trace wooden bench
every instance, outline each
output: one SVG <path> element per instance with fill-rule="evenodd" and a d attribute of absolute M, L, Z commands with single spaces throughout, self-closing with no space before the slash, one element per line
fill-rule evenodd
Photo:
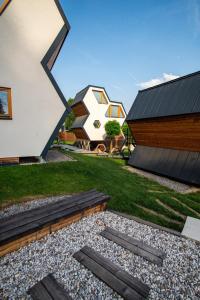
<path fill-rule="evenodd" d="M 50 274 L 44 278 L 28 290 L 28 294 L 31 295 L 32 299 L 35 300 L 72 300 L 72 298 L 70 297 L 68 292 L 62 288 L 62 287 L 56 280 L 53 276 L 54 275 Z"/>
<path fill-rule="evenodd" d="M 6 218 L 2 219 L 0 225 L 0 257 L 12 251 L 16 250 L 30 242 L 41 238 L 48 234 L 53 232 L 81 219 L 81 218 L 103 210 L 106 208 L 106 204 L 110 197 L 95 190 L 91 190 L 91 191 L 78 194 L 73 196 L 67 197 L 62 200 L 17 214 Z"/>
<path fill-rule="evenodd" d="M 101 255 L 97 252 L 91 248 L 86 246 L 72 256 L 76 259 L 110 287 L 125 299 L 130 300 L 140 300 L 145 299 L 148 295 L 150 290 L 148 286 L 119 267 L 106 258 Z"/>
<path fill-rule="evenodd" d="M 141 241 L 133 238 L 125 234 L 108 227 L 106 227 L 104 231 L 100 232 L 100 235 L 116 243 L 122 247 L 129 250 L 130 251 L 137 255 L 141 256 L 147 260 L 160 266 L 162 265 L 164 257 L 165 257 L 165 253 L 160 250 L 156 249 Z"/>

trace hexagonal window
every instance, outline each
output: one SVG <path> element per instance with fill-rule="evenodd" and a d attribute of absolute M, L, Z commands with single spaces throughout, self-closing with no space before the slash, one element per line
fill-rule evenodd
<path fill-rule="evenodd" d="M 100 128 L 101 124 L 99 120 L 95 120 L 93 124 L 95 128 Z"/>

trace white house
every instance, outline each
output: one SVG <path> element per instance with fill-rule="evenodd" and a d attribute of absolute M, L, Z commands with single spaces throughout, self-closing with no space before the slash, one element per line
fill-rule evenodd
<path fill-rule="evenodd" d="M 0 110 L 0 163 L 14 162 L 18 162 L 21 157 L 45 157 L 49 147 L 57 134 L 67 115 L 71 110 L 51 73 L 52 68 L 70 28 L 69 24 L 63 12 L 58 0 L 0 0 Z"/>
<path fill-rule="evenodd" d="M 87 140 L 96 145 L 104 141 L 106 137 L 106 133 L 104 127 L 108 120 L 117 120 L 122 127 L 126 117 L 126 113 L 122 103 L 118 102 L 111 101 L 108 96 L 105 89 L 103 87 L 93 86 L 89 85 L 78 93 L 76 94 L 74 102 L 71 107 L 76 117 L 74 122 L 72 125 L 72 129 L 76 136 L 77 140 Z"/>

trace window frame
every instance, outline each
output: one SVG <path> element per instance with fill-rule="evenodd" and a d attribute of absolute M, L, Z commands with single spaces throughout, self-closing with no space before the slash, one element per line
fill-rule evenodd
<path fill-rule="evenodd" d="M 95 120 L 93 123 L 93 125 L 95 129 L 99 129 L 101 127 L 101 123 L 100 120 Z M 98 125 L 97 126 L 95 125 L 98 121 Z"/>
<path fill-rule="evenodd" d="M 2 4 L 0 6 L 0 16 L 6 8 L 8 4 L 9 4 L 11 0 L 4 0 Z"/>
<path fill-rule="evenodd" d="M 12 120 L 12 99 L 11 88 L 4 87 L 0 87 L 0 92 L 2 91 L 7 92 L 8 96 L 7 100 L 8 104 L 8 113 L 6 114 L 0 114 L 0 120 Z"/>
<path fill-rule="evenodd" d="M 99 104 L 108 104 L 108 101 L 106 97 L 104 92 L 100 90 L 95 90 L 93 89 L 92 91 L 94 95 L 96 100 L 98 103 Z M 106 102 L 105 103 L 103 102 L 99 102 L 95 95 L 95 91 L 96 92 L 100 94 L 104 96 L 102 97 L 104 97 Z"/>
<path fill-rule="evenodd" d="M 124 113 L 121 106 L 116 104 L 110 104 L 106 113 L 106 117 L 111 118 L 125 118 L 125 114 Z M 118 108 L 117 115 L 118 116 L 112 116 L 112 107 L 114 106 Z M 123 116 L 120 116 L 121 115 Z"/>

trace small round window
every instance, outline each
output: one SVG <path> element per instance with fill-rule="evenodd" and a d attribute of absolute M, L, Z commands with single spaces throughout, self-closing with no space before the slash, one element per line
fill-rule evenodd
<path fill-rule="evenodd" d="M 93 124 L 95 128 L 100 128 L 101 124 L 99 120 L 95 120 Z"/>

